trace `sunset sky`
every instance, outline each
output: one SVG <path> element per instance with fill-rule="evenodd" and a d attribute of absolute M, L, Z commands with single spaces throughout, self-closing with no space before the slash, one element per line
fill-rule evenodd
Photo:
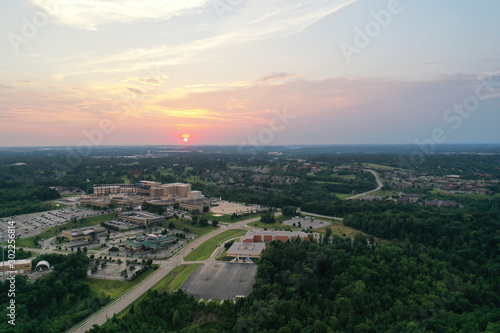
<path fill-rule="evenodd" d="M 439 137 L 440 143 L 500 143 L 500 2 L 493 0 L 389 0 L 302 0 L 185 0 L 15 0 L 0 3 L 0 146 L 74 146 L 90 138 L 100 145 L 148 145 L 183 144 L 185 137 L 194 145 L 216 144 L 239 145 L 253 138 L 260 144 L 278 145 L 289 144 L 414 143 Z"/>

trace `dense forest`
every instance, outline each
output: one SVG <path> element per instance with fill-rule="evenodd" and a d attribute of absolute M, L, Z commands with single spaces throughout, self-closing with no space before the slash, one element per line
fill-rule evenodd
<path fill-rule="evenodd" d="M 272 242 L 259 262 L 257 281 L 249 297 L 236 303 L 226 302 L 221 306 L 200 304 L 180 291 L 172 294 L 149 293 L 147 299 L 120 320 L 110 320 L 104 327 L 95 327 L 91 333 L 146 332 L 304 332 L 423 332 L 499 332 L 500 300 L 495 288 L 479 277 L 465 272 L 448 261 L 435 258 L 423 244 L 378 244 L 359 234 L 352 240 L 338 237 L 325 238 L 320 243 L 301 241 L 284 243 Z"/>
<path fill-rule="evenodd" d="M 43 202 L 46 201 L 61 198 L 58 192 L 49 188 L 48 186 L 38 186 L 21 181 L 15 180 L 4 180 L 0 182 L 0 217 L 4 217 L 18 215 L 47 210 L 54 209 L 54 206 Z"/>
<path fill-rule="evenodd" d="M 67 256 L 59 254 L 42 254 L 32 261 L 33 269 L 40 260 L 46 260 L 54 267 L 52 272 L 37 279 L 33 282 L 28 281 L 26 277 L 16 276 L 15 288 L 16 316 L 15 326 L 8 324 L 6 320 L 8 311 L 6 306 L 10 300 L 8 296 L 9 282 L 0 286 L 0 299 L 2 318 L 5 318 L 0 323 L 0 332 L 46 333 L 59 332 L 64 332 L 86 317 L 100 308 L 108 302 L 109 298 L 102 295 L 93 295 L 88 284 L 83 281 L 87 276 L 87 272 L 90 259 L 81 250 Z"/>

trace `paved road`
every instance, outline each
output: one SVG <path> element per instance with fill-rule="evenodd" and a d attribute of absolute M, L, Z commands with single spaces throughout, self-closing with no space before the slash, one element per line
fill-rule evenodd
<path fill-rule="evenodd" d="M 146 292 L 162 279 L 178 265 L 183 264 L 183 258 L 195 248 L 210 238 L 227 230 L 232 229 L 245 228 L 248 223 L 254 222 L 260 220 L 259 217 L 229 224 L 194 240 L 171 258 L 160 262 L 160 267 L 156 272 L 119 298 L 83 322 L 67 331 L 73 333 L 83 333 L 91 328 L 96 324 L 100 326 L 104 324 L 107 319 L 120 312 Z"/>
<path fill-rule="evenodd" d="M 368 169 L 364 169 L 364 171 L 367 171 L 372 173 L 375 177 L 378 185 L 376 189 L 372 190 L 359 194 L 346 198 L 347 200 L 365 196 L 373 192 L 380 190 L 383 186 L 382 182 L 379 178 L 376 172 L 372 170 Z"/>
<path fill-rule="evenodd" d="M 299 213 L 309 215 L 320 218 L 332 219 L 336 220 L 343 221 L 343 218 L 330 216 L 322 215 L 308 212 L 302 211 Z"/>

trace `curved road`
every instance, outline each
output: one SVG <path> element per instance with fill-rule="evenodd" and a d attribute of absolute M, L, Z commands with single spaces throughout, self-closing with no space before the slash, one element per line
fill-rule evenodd
<path fill-rule="evenodd" d="M 169 259 L 161 262 L 158 270 L 146 279 L 116 300 L 106 306 L 93 315 L 66 332 L 75 333 L 83 333 L 92 328 L 96 324 L 100 326 L 104 324 L 108 318 L 112 318 L 114 314 L 118 314 L 128 306 L 151 288 L 175 268 L 175 267 L 184 262 L 183 258 L 195 248 L 212 237 L 229 229 L 234 229 L 245 228 L 248 223 L 254 222 L 260 220 L 260 217 L 229 224 L 209 233 L 204 235 L 189 243 L 181 250 Z"/>
<path fill-rule="evenodd" d="M 371 193 L 379 190 L 383 187 L 383 183 L 382 182 L 375 171 L 368 169 L 364 169 L 364 171 L 367 171 L 372 173 L 375 177 L 378 185 L 376 189 L 372 190 L 359 194 L 346 198 L 346 200 L 353 199 L 360 197 L 365 196 Z"/>

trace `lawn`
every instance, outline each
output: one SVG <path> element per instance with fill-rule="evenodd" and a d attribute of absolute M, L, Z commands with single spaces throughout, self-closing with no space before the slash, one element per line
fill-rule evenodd
<path fill-rule="evenodd" d="M 247 224 L 250 226 L 261 228 L 265 229 L 265 228 L 269 229 L 278 230 L 283 230 L 287 229 L 296 230 L 302 230 L 302 228 L 290 226 L 286 225 L 282 223 L 281 222 L 292 219 L 290 218 L 292 217 L 280 215 L 275 217 L 276 222 L 272 224 L 267 224 L 260 221 L 261 220 Z"/>
<path fill-rule="evenodd" d="M 89 285 L 91 290 L 97 294 L 103 293 L 110 296 L 112 301 L 118 298 L 133 287 L 138 284 L 144 280 L 157 270 L 151 269 L 132 281 L 118 280 L 95 279 L 87 278 L 85 282 Z"/>
<path fill-rule="evenodd" d="M 397 168 L 383 165 L 371 163 L 363 163 L 363 166 L 366 168 L 374 168 L 379 169 L 390 170 L 399 169 Z M 402 168 L 401 170 L 403 170 Z"/>
<path fill-rule="evenodd" d="M 171 292 L 180 289 L 184 283 L 194 271 L 200 264 L 193 264 L 189 265 L 182 265 L 174 268 L 168 275 L 155 285 L 152 289 L 161 292 Z"/>
<path fill-rule="evenodd" d="M 263 214 L 262 213 L 252 214 L 245 216 L 238 217 L 234 219 L 231 219 L 231 215 L 227 214 L 223 214 L 222 216 L 215 216 L 214 217 L 215 213 L 206 213 L 202 214 L 208 219 L 210 220 L 216 220 L 220 222 L 233 223 L 254 218 L 259 217 Z"/>
<path fill-rule="evenodd" d="M 393 197 L 391 196 L 397 193 L 396 191 L 389 191 L 380 190 L 376 191 L 369 194 L 371 195 L 386 197 Z"/>
<path fill-rule="evenodd" d="M 345 180 L 348 180 L 355 179 L 355 175 L 350 174 L 344 175 L 340 175 L 337 173 L 333 173 L 335 174 L 330 175 L 330 177 L 335 178 L 341 178 Z"/>
<path fill-rule="evenodd" d="M 88 226 L 97 225 L 103 222 L 107 222 L 113 220 L 115 216 L 115 213 L 109 213 L 111 214 L 100 215 L 92 217 L 84 218 L 87 220 L 83 223 L 79 222 L 75 224 L 76 223 L 69 222 L 59 226 L 47 228 L 44 232 L 38 235 L 20 239 L 16 241 L 16 247 L 22 247 L 35 248 L 34 241 L 37 236 L 40 239 L 48 239 L 57 235 L 64 229 L 85 227 Z"/>
<path fill-rule="evenodd" d="M 171 292 L 179 289 L 194 271 L 198 266 L 200 264 L 193 264 L 189 265 L 183 265 L 176 267 L 166 276 L 150 289 L 160 292 Z M 121 318 L 128 313 L 132 305 L 136 306 L 147 296 L 144 294 L 118 314 L 117 319 Z"/>
<path fill-rule="evenodd" d="M 162 224 L 164 228 L 168 228 L 168 225 L 172 222 L 174 223 L 175 227 L 175 229 L 182 231 L 183 231 L 185 227 L 189 228 L 190 232 L 201 236 L 210 232 L 218 229 L 218 227 L 209 226 L 203 227 L 191 225 L 184 222 L 180 220 L 174 219 L 170 219 L 168 220 L 163 222 Z"/>
<path fill-rule="evenodd" d="M 230 261 L 235 257 L 228 257 L 227 254 L 227 249 L 224 249 L 224 250 L 221 255 L 217 258 L 216 259 L 216 260 L 221 261 Z"/>
<path fill-rule="evenodd" d="M 318 183 L 322 184 L 320 183 L 334 184 L 338 184 L 342 185 L 344 183 L 333 181 L 313 181 L 314 183 Z"/>
<path fill-rule="evenodd" d="M 81 195 L 83 193 L 72 193 L 70 194 L 62 194 L 61 196 L 62 198 L 73 197 Z"/>
<path fill-rule="evenodd" d="M 357 233 L 360 233 L 366 236 L 370 236 L 370 235 L 359 230 L 343 225 L 345 224 L 341 221 L 336 220 L 331 225 L 316 229 L 313 231 L 318 232 L 325 233 L 327 229 L 331 229 L 333 235 L 336 235 L 344 237 L 344 236 L 353 238 Z M 388 241 L 374 237 L 377 240 L 383 242 L 388 242 Z"/>
<path fill-rule="evenodd" d="M 332 193 L 340 199 L 345 199 L 349 197 L 353 196 L 353 194 L 335 193 Z"/>
<path fill-rule="evenodd" d="M 121 177 L 120 178 L 124 180 L 124 184 L 130 184 L 131 181 L 130 176 L 131 175 L 125 175 Z"/>
<path fill-rule="evenodd" d="M 234 229 L 230 230 L 227 230 L 211 238 L 200 245 L 193 251 L 188 254 L 183 260 L 189 261 L 193 261 L 202 260 L 208 259 L 218 245 L 229 239 L 236 237 L 245 235 L 247 231 L 240 229 Z"/>

